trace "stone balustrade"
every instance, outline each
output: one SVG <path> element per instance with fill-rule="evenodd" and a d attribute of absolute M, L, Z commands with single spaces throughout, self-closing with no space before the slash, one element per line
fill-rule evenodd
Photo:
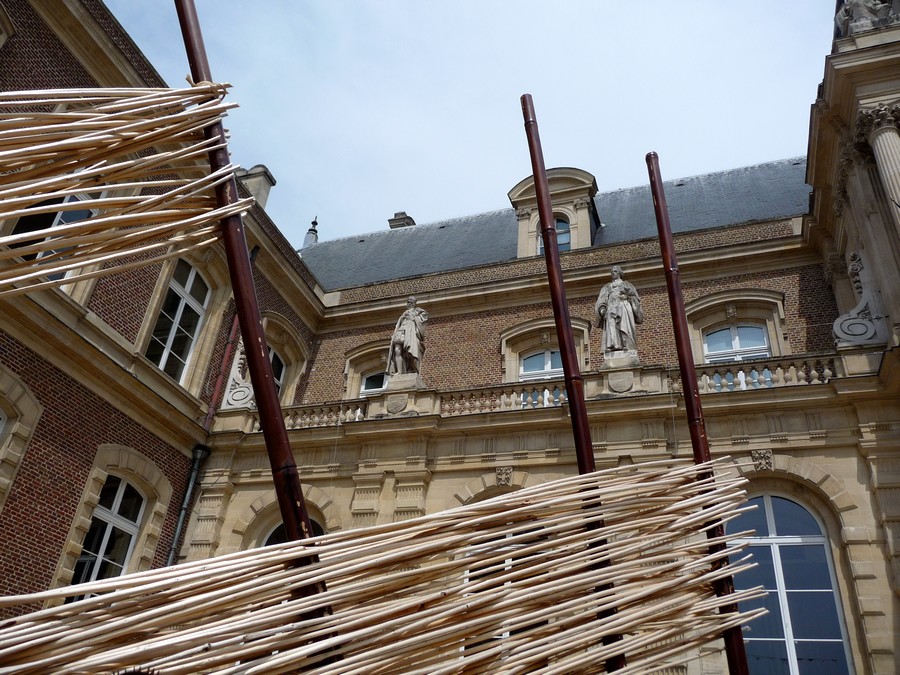
<path fill-rule="evenodd" d="M 470 390 L 441 393 L 440 414 L 447 416 L 451 416 L 499 411 L 558 406 L 567 401 L 567 397 L 563 381 L 562 380 L 513 383 Z"/>
<path fill-rule="evenodd" d="M 835 358 L 830 356 L 801 356 L 776 359 L 769 358 L 718 364 L 701 364 L 696 367 L 700 394 L 716 393 L 791 386 L 825 384 L 835 376 Z M 670 371 L 674 391 L 681 390 L 680 374 L 677 369 Z"/>
<path fill-rule="evenodd" d="M 701 364 L 696 367 L 700 393 L 710 394 L 782 387 L 825 384 L 834 378 L 877 372 L 881 351 L 872 349 L 835 354 L 799 355 L 716 364 Z M 564 380 L 559 379 L 512 383 L 461 390 L 443 391 L 417 388 L 410 396 L 406 414 L 439 414 L 446 417 L 517 410 L 557 407 L 567 402 Z M 283 409 L 287 430 L 337 426 L 364 420 L 394 416 L 384 402 L 392 395 L 386 392 L 382 400 L 377 396 L 323 404 L 297 406 Z M 680 371 L 676 368 L 638 368 L 630 372 L 636 384 L 627 395 L 633 396 L 682 390 Z M 584 375 L 586 395 L 589 400 L 614 398 L 620 395 L 610 384 L 617 376 L 617 371 L 595 371 Z M 239 427 L 256 432 L 261 429 L 256 411 L 229 411 L 219 416 L 219 430 Z M 393 393 L 405 398 L 407 393 Z M 246 421 L 239 425 L 238 418 Z"/>

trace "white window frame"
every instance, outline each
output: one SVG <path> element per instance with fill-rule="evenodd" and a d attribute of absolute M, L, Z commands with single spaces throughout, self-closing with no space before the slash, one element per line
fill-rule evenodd
<path fill-rule="evenodd" d="M 770 358 L 772 354 L 767 328 L 763 322 L 742 321 L 721 325 L 716 325 L 702 330 L 704 362 L 713 364 L 718 363 L 730 363 L 761 358 Z M 743 349 L 740 345 L 738 328 L 747 327 L 756 329 L 760 331 L 765 343 L 765 347 L 748 347 Z M 707 341 L 708 335 L 726 330 L 730 330 L 732 349 L 714 352 L 710 352 Z"/>
<path fill-rule="evenodd" d="M 790 675 L 799 675 L 799 670 L 793 630 L 781 557 L 781 548 L 800 545 L 813 546 L 820 546 L 824 552 L 841 636 L 841 641 L 848 670 L 851 675 L 855 673 L 848 635 L 830 544 L 823 524 L 817 514 L 793 497 L 775 492 L 766 492 L 759 494 L 751 495 L 750 499 L 761 497 L 769 535 L 748 537 L 737 539 L 735 543 L 760 547 L 765 546 L 770 548 L 776 584 L 775 592 L 780 613 Z M 773 497 L 784 499 L 803 509 L 816 522 L 820 535 L 780 535 L 771 533 L 776 531 L 772 501 Z M 776 642 L 775 638 L 753 638 L 751 625 L 751 632 L 745 632 L 744 641 Z M 834 639 L 813 640 L 806 638 L 805 643 L 814 641 L 833 643 L 838 641 Z M 795 588 L 794 592 L 801 592 Z"/>
<path fill-rule="evenodd" d="M 147 497 L 132 483 L 122 477 L 111 474 L 106 479 L 113 477 L 118 478 L 120 482 L 110 508 L 108 509 L 98 504 L 95 508 L 91 519 L 91 528 L 96 520 L 104 523 L 104 530 L 96 556 L 90 554 L 93 558 L 89 575 L 75 584 L 88 583 L 97 580 L 107 548 L 111 534 L 116 527 L 130 536 L 129 545 L 121 566 L 120 574 L 102 578 L 114 578 L 126 573 L 139 537 L 141 525 L 148 501 Z M 117 513 L 126 489 L 129 485 L 141 498 L 141 506 L 134 522 Z M 85 556 L 83 551 L 76 561 L 74 569 Z M 79 599 L 87 596 L 79 596 L 72 599 Z M 90 526 L 85 537 L 90 533 Z"/>
<path fill-rule="evenodd" d="M 387 376 L 384 370 L 374 370 L 360 374 L 360 389 L 359 393 L 360 397 L 373 396 L 381 393 L 385 390 L 387 382 Z M 367 388 L 366 385 L 367 379 L 379 374 L 381 374 L 383 378 L 381 387 L 373 388 Z"/>
<path fill-rule="evenodd" d="M 173 269 L 171 277 L 151 330 L 149 339 L 144 352 L 146 356 L 154 342 L 162 344 L 154 335 L 165 305 L 170 293 L 174 293 L 179 298 L 179 304 L 174 314 L 171 318 L 172 322 L 158 361 L 149 359 L 164 372 L 169 375 L 165 369 L 170 357 L 178 358 L 183 364 L 177 378 L 173 377 L 177 382 L 182 383 L 185 379 L 190 369 L 189 364 L 203 330 L 210 301 L 213 294 L 212 286 L 193 264 L 184 259 L 179 259 Z M 183 359 L 173 355 L 172 345 L 178 330 L 180 321 L 186 305 L 198 313 L 199 319 L 191 339 L 190 347 Z M 203 281 L 207 288 L 206 297 L 201 305 L 188 291 L 197 276 Z M 175 275 L 178 263 L 183 261 L 190 269 L 185 286 L 176 280 Z"/>
<path fill-rule="evenodd" d="M 553 349 L 548 348 L 543 350 L 534 350 L 521 355 L 519 361 L 519 381 L 525 382 L 529 381 L 553 379 L 563 377 L 563 367 L 555 368 L 552 367 L 552 353 L 557 352 L 561 356 L 561 352 L 559 348 Z M 525 360 L 542 353 L 544 356 L 544 368 L 539 371 L 524 372 L 524 366 Z"/>

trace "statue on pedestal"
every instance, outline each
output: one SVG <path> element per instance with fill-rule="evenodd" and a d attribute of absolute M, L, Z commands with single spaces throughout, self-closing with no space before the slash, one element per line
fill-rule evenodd
<path fill-rule="evenodd" d="M 595 305 L 595 312 L 598 327 L 603 328 L 602 348 L 606 359 L 622 357 L 637 358 L 636 337 L 636 325 L 643 322 L 643 313 L 640 298 L 634 286 L 622 278 L 622 269 L 617 265 L 611 269 L 611 281 L 603 286 Z"/>
<path fill-rule="evenodd" d="M 846 0 L 835 16 L 835 23 L 842 38 L 851 34 L 874 29 L 874 28 L 892 24 L 900 20 L 900 8 L 897 1 L 889 2 L 882 0 Z"/>
<path fill-rule="evenodd" d="M 387 370 L 387 375 L 404 374 L 418 374 L 425 349 L 425 325 L 429 317 L 426 311 L 416 306 L 416 300 L 415 296 L 410 296 L 407 303 L 407 308 L 397 321 L 391 340 L 389 351 Z"/>

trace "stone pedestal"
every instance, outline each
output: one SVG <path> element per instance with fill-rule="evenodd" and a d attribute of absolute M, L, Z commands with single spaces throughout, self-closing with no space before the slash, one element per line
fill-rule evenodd
<path fill-rule="evenodd" d="M 419 373 L 399 374 L 388 375 L 385 390 L 388 391 L 405 391 L 413 389 L 425 389 L 425 385 Z"/>
<path fill-rule="evenodd" d="M 636 350 L 625 350 L 621 351 L 610 352 L 604 355 L 604 361 L 600 368 L 601 371 L 622 369 L 623 368 L 639 368 L 641 364 L 638 354 Z"/>

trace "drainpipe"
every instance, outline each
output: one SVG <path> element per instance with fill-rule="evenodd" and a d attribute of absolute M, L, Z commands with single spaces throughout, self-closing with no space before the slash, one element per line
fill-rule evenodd
<path fill-rule="evenodd" d="M 185 493 L 172 541 L 167 557 L 166 566 L 173 565 L 177 552 L 188 510 L 192 501 L 195 488 L 197 484 L 197 479 L 203 464 L 211 452 L 208 447 L 201 444 L 196 444 L 193 450 L 193 458 L 190 477 Z"/>

